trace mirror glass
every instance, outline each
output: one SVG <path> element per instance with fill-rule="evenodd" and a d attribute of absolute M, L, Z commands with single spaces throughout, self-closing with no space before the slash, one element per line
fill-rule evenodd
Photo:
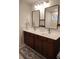
<path fill-rule="evenodd" d="M 40 11 L 38 10 L 34 11 L 32 11 L 32 23 L 33 27 L 39 27 L 39 23 L 40 15 Z"/>
<path fill-rule="evenodd" d="M 56 6 L 52 6 L 45 9 L 45 27 L 48 28 L 52 28 L 57 29 L 58 19 L 58 14 L 59 16 L 58 12 L 59 14 L 58 9 L 58 5 L 54 5 Z"/>

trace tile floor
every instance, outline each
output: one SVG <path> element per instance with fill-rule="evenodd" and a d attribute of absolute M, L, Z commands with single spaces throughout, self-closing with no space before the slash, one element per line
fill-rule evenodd
<path fill-rule="evenodd" d="M 25 46 L 21 48 L 20 49 L 19 59 L 46 59 L 46 58 L 35 51 L 29 47 L 27 46 Z"/>

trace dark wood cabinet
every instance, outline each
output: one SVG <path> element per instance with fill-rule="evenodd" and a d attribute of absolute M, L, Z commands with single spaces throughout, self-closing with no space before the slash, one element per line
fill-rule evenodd
<path fill-rule="evenodd" d="M 24 43 L 31 47 L 32 48 L 34 48 L 34 38 L 33 40 L 34 36 L 32 34 L 24 33 Z"/>
<path fill-rule="evenodd" d="M 59 52 L 60 48 L 60 38 L 59 38 L 56 40 L 51 39 L 38 35 L 32 33 L 26 32 L 24 30 L 24 43 L 39 53 L 44 56 L 48 59 L 56 59 L 57 53 Z"/>
<path fill-rule="evenodd" d="M 34 43 L 35 47 L 34 45 L 35 50 L 39 52 L 40 54 L 42 50 L 42 40 L 41 39 L 39 40 L 40 37 L 39 36 L 35 36 L 35 45 Z M 40 48 L 41 48 L 41 49 L 40 50 Z"/>

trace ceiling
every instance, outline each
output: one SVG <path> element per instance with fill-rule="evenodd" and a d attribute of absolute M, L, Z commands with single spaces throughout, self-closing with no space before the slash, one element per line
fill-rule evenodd
<path fill-rule="evenodd" d="M 47 2 L 50 0 L 25 0 L 26 2 L 30 4 L 34 4 L 36 2 L 45 2 L 43 1 Z"/>
<path fill-rule="evenodd" d="M 27 0 L 25 1 L 31 4 L 35 3 L 33 2 L 37 0 Z"/>
<path fill-rule="evenodd" d="M 26 2 L 26 3 L 31 5 L 38 4 L 39 2 L 39 4 L 43 2 L 47 2 L 48 4 L 48 2 L 52 4 L 55 4 L 53 3 L 58 4 L 60 3 L 60 0 L 19 0 L 22 1 Z"/>

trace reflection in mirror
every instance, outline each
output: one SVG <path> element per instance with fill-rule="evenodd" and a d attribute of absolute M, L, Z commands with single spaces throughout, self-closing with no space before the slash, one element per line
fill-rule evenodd
<path fill-rule="evenodd" d="M 45 9 L 45 14 L 46 12 L 45 17 L 45 27 L 48 28 L 52 28 L 57 29 L 58 20 L 59 18 L 59 13 L 58 15 L 59 11 L 58 13 L 59 9 L 59 6 L 57 5 L 53 6 L 52 6 Z"/>
<path fill-rule="evenodd" d="M 32 26 L 35 27 L 39 27 L 39 24 L 40 14 L 39 10 L 35 10 L 37 11 L 32 11 Z"/>

